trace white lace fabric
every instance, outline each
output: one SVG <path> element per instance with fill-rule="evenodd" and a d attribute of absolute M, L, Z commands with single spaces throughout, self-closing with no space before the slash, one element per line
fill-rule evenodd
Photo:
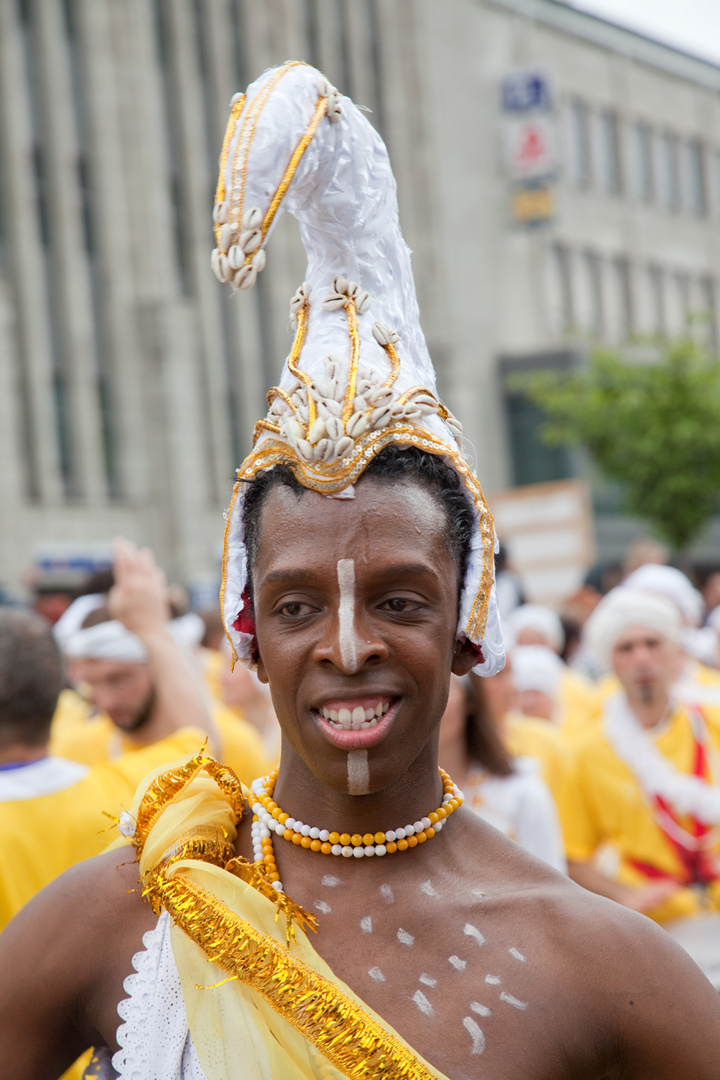
<path fill-rule="evenodd" d="M 180 981 L 172 949 L 170 934 L 171 923 L 167 912 L 162 912 L 155 927 L 143 936 L 143 950 L 134 955 L 132 964 L 135 971 L 124 980 L 124 989 L 129 996 L 118 1004 L 118 1014 L 122 1022 L 117 1031 L 118 1044 L 122 1048 L 112 1057 L 112 1064 L 121 1080 L 207 1080 L 198 1060 L 188 1026 Z"/>

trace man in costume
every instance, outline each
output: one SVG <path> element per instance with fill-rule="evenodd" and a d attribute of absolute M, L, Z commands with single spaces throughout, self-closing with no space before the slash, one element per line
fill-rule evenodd
<path fill-rule="evenodd" d="M 56 625 L 55 632 L 68 661 L 74 683 L 85 688 L 90 700 L 83 711 L 59 708 L 54 719 L 51 746 L 52 753 L 90 766 L 116 760 L 123 754 L 151 745 L 177 724 L 177 715 L 190 706 L 201 714 L 209 734 L 209 750 L 233 769 L 244 783 L 249 783 L 265 769 L 266 759 L 261 739 L 255 729 L 211 696 L 200 663 L 192 652 L 204 627 L 201 619 L 193 613 L 170 621 L 167 585 L 149 550 L 139 554 L 130 543 L 119 538 L 114 545 L 115 574 L 122 573 L 128 560 L 151 559 L 155 575 L 162 579 L 163 637 L 173 637 L 175 664 L 184 664 L 184 679 L 167 678 L 150 641 L 150 647 L 125 624 L 135 614 L 129 606 L 121 619 L 109 607 L 105 593 L 79 597 Z"/>
<path fill-rule="evenodd" d="M 237 655 L 269 682 L 283 737 L 280 771 L 253 782 L 248 813 L 234 776 L 210 759 L 197 758 L 148 779 L 119 825 L 138 853 L 145 904 L 126 851 L 109 853 L 72 872 L 29 906 L 0 945 L 0 1064 L 17 1080 L 43 1080 L 89 1042 L 104 1048 L 102 1068 L 108 1076 L 110 1052 L 118 1075 L 190 1080 L 269 1078 L 592 1077 L 676 1077 L 681 1070 L 711 1080 L 720 1058 L 720 1006 L 707 980 L 652 922 L 584 892 L 462 808 L 462 796 L 437 766 L 438 729 L 452 672 L 490 674 L 502 664 L 502 645 L 492 584 L 493 528 L 479 485 L 460 452 L 459 426 L 435 394 L 434 374 L 419 327 L 408 253 L 400 237 L 394 186 L 385 148 L 360 112 L 310 67 L 292 63 L 266 73 L 233 102 L 215 211 L 218 244 L 212 264 L 221 278 L 248 287 L 263 267 L 266 234 L 282 201 L 298 217 L 309 258 L 308 277 L 291 304 L 297 331 L 285 371 L 240 474 L 228 518 L 222 599 L 225 625 Z M 67 917 L 82 906 L 82 924 Z"/>
<path fill-rule="evenodd" d="M 673 688 L 680 662 L 682 625 L 677 608 L 666 598 L 623 586 L 611 591 L 600 603 L 584 628 L 594 652 L 612 667 L 621 689 L 605 700 L 601 722 L 580 738 L 573 750 L 568 782 L 560 802 L 571 876 L 585 887 L 645 913 L 661 923 L 720 910 L 720 767 L 720 710 L 677 700 Z M 711 920 L 713 937 L 717 938 L 720 920 Z"/>

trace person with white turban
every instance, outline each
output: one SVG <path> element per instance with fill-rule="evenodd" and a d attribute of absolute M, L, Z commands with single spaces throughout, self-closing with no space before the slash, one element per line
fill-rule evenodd
<path fill-rule="evenodd" d="M 542 646 L 554 652 L 559 657 L 565 645 L 565 632 L 559 616 L 551 609 L 539 604 L 523 604 L 513 610 L 503 624 L 510 641 L 514 646 Z M 587 727 L 595 708 L 595 691 L 590 681 L 560 660 L 559 676 L 553 696 L 553 713 L 555 721 L 571 736 Z"/>
<path fill-rule="evenodd" d="M 605 700 L 600 724 L 593 726 L 572 748 L 568 780 L 560 804 L 570 875 L 584 887 L 644 913 L 663 924 L 709 910 L 720 911 L 720 727 L 718 713 L 676 701 L 671 691 L 683 659 L 680 650 L 682 623 L 677 607 L 665 598 L 621 585 L 607 594 L 590 617 L 584 629 L 592 648 L 614 670 L 620 689 Z"/>
<path fill-rule="evenodd" d="M 76 599 L 54 627 L 55 636 L 69 664 L 74 683 L 84 689 L 90 701 L 84 715 L 72 722 L 62 722 L 62 708 L 54 723 L 51 745 L 54 754 L 88 765 L 115 760 L 123 754 L 154 743 L 180 725 L 206 729 L 211 750 L 238 773 L 243 782 L 250 782 L 266 760 L 261 738 L 252 727 L 209 697 L 201 669 L 191 653 L 203 631 L 203 621 L 193 613 L 170 621 L 167 617 L 167 584 L 149 549 L 141 550 L 123 539 L 114 542 L 114 575 L 123 581 L 123 589 Z M 146 630 L 146 609 L 159 606 L 164 613 L 159 628 L 154 620 Z"/>
<path fill-rule="evenodd" d="M 717 669 L 718 653 L 716 633 L 711 626 L 700 629 L 705 605 L 701 594 L 682 571 L 672 566 L 649 563 L 637 568 L 624 579 L 623 586 L 649 595 L 663 598 L 674 606 L 680 619 L 682 631 L 679 643 L 680 655 L 677 665 L 676 683 L 672 691 L 676 699 L 693 705 L 720 708 L 720 673 Z M 618 689 L 618 681 L 612 672 L 598 683 L 596 690 L 596 714 L 601 710 L 603 700 Z M 592 644 L 586 636 L 585 642 L 593 653 Z"/>
<path fill-rule="evenodd" d="M 563 664 L 559 657 L 550 649 L 543 645 L 519 645 L 512 651 L 512 678 L 516 692 L 515 703 L 519 713 L 552 722 L 557 720 L 557 700 L 563 674 Z"/>

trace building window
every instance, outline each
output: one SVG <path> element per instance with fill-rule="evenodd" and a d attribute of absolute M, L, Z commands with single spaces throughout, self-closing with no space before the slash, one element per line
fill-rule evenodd
<path fill-rule="evenodd" d="M 619 128 L 617 114 L 611 110 L 604 110 L 600 115 L 600 162 L 601 182 L 605 191 L 612 194 L 619 193 L 621 189 L 621 178 L 619 144 Z"/>
<path fill-rule="evenodd" d="M 717 314 L 714 279 L 709 275 L 701 277 L 700 286 L 702 301 L 702 314 L 705 320 L 706 334 L 705 339 L 709 349 L 715 354 L 718 350 L 718 337 Z"/>
<path fill-rule="evenodd" d="M 590 185 L 591 179 L 591 167 L 589 117 L 589 111 L 587 105 L 576 98 L 570 103 L 569 112 L 569 150 L 570 172 L 572 182 L 579 187 L 586 187 Z"/>
<path fill-rule="evenodd" d="M 661 335 L 665 334 L 667 324 L 665 306 L 665 281 L 662 269 L 656 265 L 651 265 L 648 270 L 652 308 L 652 317 L 653 331 L 657 334 Z"/>
<path fill-rule="evenodd" d="M 650 203 L 654 196 L 654 178 L 652 146 L 652 132 L 650 126 L 643 122 L 638 122 L 635 129 L 637 192 L 638 196 L 643 202 Z"/>
<path fill-rule="evenodd" d="M 560 329 L 566 331 L 572 328 L 575 323 L 570 258 L 570 253 L 565 245 L 555 244 L 552 248 L 552 255 L 555 280 L 555 291 L 558 298 L 559 319 Z"/>
<path fill-rule="evenodd" d="M 699 217 L 705 216 L 707 209 L 705 174 L 705 156 L 703 144 L 699 139 L 691 139 L 686 147 L 687 167 L 687 185 L 688 207 L 691 213 Z"/>
<path fill-rule="evenodd" d="M 678 271 L 675 275 L 675 286 L 677 301 L 678 327 L 680 336 L 688 336 L 690 332 L 691 306 L 690 295 L 690 279 L 687 273 Z"/>
<path fill-rule="evenodd" d="M 627 340 L 631 336 L 633 329 L 633 310 L 630 269 L 628 261 L 625 257 L 619 257 L 614 260 L 613 267 L 615 280 L 618 326 L 618 335 L 621 341 Z"/>
<path fill-rule="evenodd" d="M 525 395 L 519 385 L 530 372 L 542 370 L 564 371 L 577 366 L 580 361 L 579 355 L 570 350 L 555 353 L 525 356 L 506 357 L 500 358 L 500 373 L 503 386 L 513 485 L 523 485 L 568 479 L 576 473 L 575 461 L 571 450 L 564 446 L 549 446 L 541 438 L 541 429 L 548 416 Z"/>
<path fill-rule="evenodd" d="M 658 160 L 658 193 L 663 206 L 670 210 L 677 210 L 680 205 L 680 177 L 679 142 L 677 136 L 667 131 L 661 135 Z"/>
<path fill-rule="evenodd" d="M 602 337 L 604 325 L 604 310 L 602 280 L 602 269 L 599 256 L 595 252 L 587 251 L 583 257 L 587 283 L 588 309 L 588 324 L 587 328 L 595 337 Z"/>

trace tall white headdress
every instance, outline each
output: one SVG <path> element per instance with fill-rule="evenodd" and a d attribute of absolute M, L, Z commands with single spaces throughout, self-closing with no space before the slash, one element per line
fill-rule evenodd
<path fill-rule="evenodd" d="M 459 473 L 472 503 L 477 523 L 461 597 L 458 633 L 480 647 L 477 673 L 490 675 L 502 667 L 504 654 L 494 586 L 493 559 L 495 547 L 494 523 L 476 477 L 461 453 L 462 426 L 438 398 L 434 370 L 420 325 L 409 251 L 400 232 L 395 183 L 385 145 L 367 120 L 347 97 L 342 97 L 317 70 L 297 61 L 266 72 L 233 101 L 220 159 L 220 173 L 213 215 L 217 245 L 211 256 L 215 276 L 239 289 L 251 288 L 266 262 L 265 243 L 279 212 L 286 208 L 297 218 L 308 261 L 306 279 L 291 300 L 291 319 L 297 332 L 279 384 L 268 392 L 269 413 L 256 424 L 254 447 L 239 470 L 226 528 L 221 599 L 225 628 L 236 655 L 251 664 L 252 636 L 248 624 L 247 556 L 241 517 L 246 480 L 280 463 L 289 465 L 302 485 L 327 495 L 343 491 L 356 481 L 376 454 L 393 442 L 441 455 Z"/>

